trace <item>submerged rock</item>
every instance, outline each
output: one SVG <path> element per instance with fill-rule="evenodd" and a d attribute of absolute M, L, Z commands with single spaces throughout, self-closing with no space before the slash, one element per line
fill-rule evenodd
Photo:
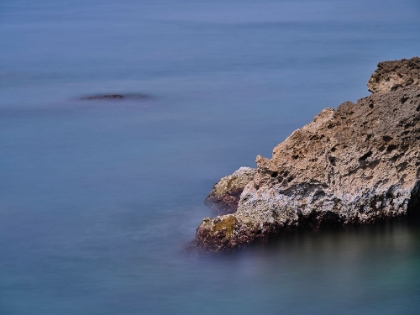
<path fill-rule="evenodd" d="M 81 100 L 112 100 L 131 99 L 141 99 L 146 98 L 149 96 L 144 94 L 128 95 L 114 94 L 110 94 L 108 95 L 93 95 L 82 97 Z"/>
<path fill-rule="evenodd" d="M 111 99 L 123 99 L 124 97 L 123 95 L 117 94 L 112 94 L 110 95 L 97 95 L 87 96 L 80 98 L 83 100 L 94 100 Z"/>
<path fill-rule="evenodd" d="M 376 94 L 360 99 L 357 103 L 345 102 L 335 110 L 330 108 L 325 109 L 315 117 L 311 123 L 295 131 L 284 141 L 274 148 L 271 160 L 258 156 L 256 160 L 258 166 L 255 176 L 246 186 L 241 194 L 238 208 L 235 213 L 216 217 L 215 219 L 205 218 L 196 231 L 196 242 L 198 246 L 215 251 L 237 247 L 285 230 L 301 227 L 308 227 L 316 230 L 324 226 L 360 223 L 371 223 L 381 219 L 401 216 L 419 211 L 420 197 L 420 87 L 412 87 L 390 92 Z"/>
<path fill-rule="evenodd" d="M 236 212 L 241 194 L 244 188 L 254 177 L 256 170 L 252 168 L 246 167 L 241 167 L 231 175 L 222 178 L 219 182 L 215 184 L 212 190 L 205 200 L 204 203 L 217 214 L 227 214 Z"/>
<path fill-rule="evenodd" d="M 381 92 L 388 92 L 398 90 L 410 86 L 420 86 L 420 57 L 412 57 L 414 58 L 391 61 L 380 62 L 376 71 L 372 75 L 367 84 L 369 91 L 374 93 Z"/>

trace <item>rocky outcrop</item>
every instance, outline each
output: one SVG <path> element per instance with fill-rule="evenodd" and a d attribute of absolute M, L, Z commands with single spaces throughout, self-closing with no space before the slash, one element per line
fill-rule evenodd
<path fill-rule="evenodd" d="M 306 227 L 316 229 L 330 225 L 343 225 L 357 223 L 371 223 L 380 219 L 401 216 L 419 211 L 420 197 L 420 87 L 398 89 L 391 92 L 374 94 L 360 100 L 356 103 L 345 102 L 336 109 L 327 108 L 315 117 L 311 123 L 295 131 L 283 142 L 274 149 L 271 159 L 258 156 L 256 162 L 258 167 L 255 176 L 246 186 L 241 194 L 238 209 L 235 213 L 217 217 L 213 219 L 205 218 L 196 231 L 196 242 L 200 247 L 215 251 L 237 247 L 285 230 Z"/>
<path fill-rule="evenodd" d="M 219 182 L 215 184 L 212 190 L 205 200 L 204 202 L 206 206 L 213 210 L 213 212 L 220 215 L 223 214 L 227 214 L 236 212 L 241 194 L 244 188 L 254 177 L 256 170 L 252 168 L 246 167 L 241 167 L 231 175 L 222 178 Z"/>
<path fill-rule="evenodd" d="M 397 90 L 411 86 L 420 86 L 420 57 L 412 57 L 414 58 L 391 61 L 379 62 L 377 70 L 373 74 L 367 84 L 369 91 L 375 93 L 379 92 L 383 93 Z"/>

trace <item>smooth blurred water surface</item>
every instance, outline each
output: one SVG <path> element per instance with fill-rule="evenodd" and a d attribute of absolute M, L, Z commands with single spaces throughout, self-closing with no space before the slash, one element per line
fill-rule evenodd
<path fill-rule="evenodd" d="M 270 156 L 273 147 L 325 107 L 335 107 L 347 100 L 354 101 L 368 94 L 366 82 L 379 61 L 420 55 L 420 3 L 416 0 L 388 1 L 334 0 L 259 1 L 239 0 L 210 1 L 196 0 L 135 1 L 131 0 L 72 1 L 56 0 L 1 0 L 0 7 L 0 315 L 31 314 L 282 314 L 418 314 L 420 310 L 420 236 L 418 226 L 402 221 L 335 232 L 303 233 L 289 236 L 272 243 L 225 255 L 197 257 L 185 254 L 182 249 L 194 236 L 196 227 L 209 212 L 203 205 L 203 200 L 216 180 L 242 166 L 254 166 L 255 155 Z M 147 93 L 151 98 L 142 100 L 80 102 L 80 97 L 100 93 Z"/>

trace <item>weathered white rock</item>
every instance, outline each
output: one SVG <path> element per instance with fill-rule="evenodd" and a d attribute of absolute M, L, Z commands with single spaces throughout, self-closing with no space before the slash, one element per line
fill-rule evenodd
<path fill-rule="evenodd" d="M 246 244 L 258 239 L 263 239 L 284 229 L 291 229 L 304 226 L 316 229 L 328 225 L 341 225 L 357 223 L 370 223 L 380 219 L 401 216 L 418 210 L 420 195 L 420 87 L 412 87 L 391 92 L 375 94 L 360 100 L 356 103 L 346 102 L 340 105 L 336 110 L 327 108 L 317 115 L 311 123 L 295 131 L 284 141 L 275 148 L 271 159 L 257 157 L 257 171 L 253 179 L 246 186 L 241 195 L 237 212 L 233 214 L 216 217 L 215 219 L 205 218 L 197 230 L 196 241 L 199 246 L 212 250 L 218 250 L 232 248 Z"/>
<path fill-rule="evenodd" d="M 241 194 L 245 186 L 253 179 L 257 169 L 246 167 L 241 167 L 232 174 L 222 178 L 219 182 L 215 184 L 212 190 L 205 200 L 205 205 L 212 209 L 215 213 L 220 214 L 227 214 L 236 212 Z"/>

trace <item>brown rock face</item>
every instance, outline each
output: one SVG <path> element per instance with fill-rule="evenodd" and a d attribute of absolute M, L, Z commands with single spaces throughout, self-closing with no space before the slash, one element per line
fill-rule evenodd
<path fill-rule="evenodd" d="M 197 229 L 196 241 L 199 246 L 216 251 L 240 246 L 258 239 L 262 239 L 283 229 L 302 227 L 317 229 L 326 225 L 342 225 L 356 223 L 370 223 L 383 218 L 396 217 L 419 211 L 417 207 L 420 203 L 420 87 L 412 87 L 385 93 L 374 94 L 360 100 L 356 103 L 346 102 L 340 105 L 336 110 L 327 108 L 317 115 L 311 123 L 295 131 L 284 141 L 274 148 L 272 158 L 257 157 L 257 171 L 254 178 L 246 186 L 240 197 L 238 209 L 235 213 L 211 219 L 206 217 Z"/>
<path fill-rule="evenodd" d="M 257 169 L 246 167 L 241 167 L 231 175 L 222 178 L 219 182 L 215 184 L 212 190 L 205 200 L 204 202 L 206 206 L 213 210 L 218 215 L 224 214 L 228 214 L 236 212 L 241 194 L 245 186 L 253 179 Z"/>
<path fill-rule="evenodd" d="M 420 86 L 420 57 L 412 57 L 414 58 L 391 61 L 379 62 L 377 70 L 373 74 L 367 84 L 369 91 L 375 93 L 379 92 L 383 93 L 397 90 L 411 86 Z"/>

